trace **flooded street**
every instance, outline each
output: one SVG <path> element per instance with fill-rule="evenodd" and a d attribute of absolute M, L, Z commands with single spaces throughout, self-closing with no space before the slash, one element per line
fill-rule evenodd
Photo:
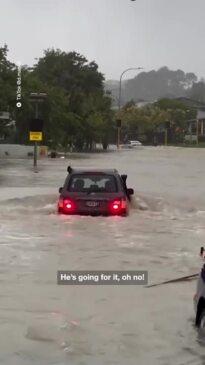
<path fill-rule="evenodd" d="M 39 161 L 39 171 L 36 175 L 32 170 L 32 160 L 0 160 L 0 280 L 1 284 L 0 301 L 0 364 L 5 365 L 115 365 L 148 365 L 201 365 L 205 364 L 205 346 L 194 327 L 193 296 L 195 292 L 196 281 L 177 283 L 148 289 L 141 286 L 57 286 L 56 281 L 56 270 L 148 270 L 148 284 L 197 273 L 202 265 L 199 255 L 200 248 L 205 242 L 205 196 L 204 192 L 205 170 L 204 166 L 205 150 L 195 148 L 145 147 L 138 150 L 123 151 L 98 154 L 74 154 L 68 159 L 43 159 Z M 97 167 L 117 168 L 120 173 L 128 174 L 127 185 L 135 190 L 133 206 L 129 217 L 106 217 L 62 216 L 56 215 L 56 203 L 58 196 L 58 188 L 63 184 L 68 164 L 78 167 Z"/>

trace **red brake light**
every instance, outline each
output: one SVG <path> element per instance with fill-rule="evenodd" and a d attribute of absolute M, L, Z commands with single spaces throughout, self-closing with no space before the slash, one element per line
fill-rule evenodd
<path fill-rule="evenodd" d="M 121 200 L 117 200 L 112 203 L 112 208 L 115 210 L 117 210 L 121 208 Z"/>
<path fill-rule="evenodd" d="M 66 213 L 67 211 L 67 213 L 75 210 L 75 205 L 73 201 L 69 199 L 61 199 L 63 198 L 59 199 L 58 206 L 60 209 Z"/>
<path fill-rule="evenodd" d="M 71 201 L 70 203 L 69 201 L 66 205 L 67 210 L 68 209 L 71 209 L 72 207 Z"/>
<path fill-rule="evenodd" d="M 69 199 L 64 199 L 63 204 L 64 202 L 64 207 L 63 208 L 69 211 L 73 210 L 74 208 L 74 203 Z"/>
<path fill-rule="evenodd" d="M 126 200 L 120 199 L 118 200 L 116 200 L 112 202 L 110 206 L 111 212 L 114 212 L 112 213 L 116 212 L 116 213 L 122 210 L 122 209 L 126 209 Z"/>
<path fill-rule="evenodd" d="M 119 209 L 119 205 L 117 204 L 113 204 L 113 208 L 114 210 L 118 210 Z"/>

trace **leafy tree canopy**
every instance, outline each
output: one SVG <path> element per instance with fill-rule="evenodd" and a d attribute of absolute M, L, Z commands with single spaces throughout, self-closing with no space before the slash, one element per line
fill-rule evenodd
<path fill-rule="evenodd" d="M 16 109 L 16 93 L 17 67 L 7 60 L 8 47 L 5 46 L 0 49 L 0 102 L 1 110 L 8 110 L 12 112 L 16 120 L 17 132 L 16 137 L 16 141 L 22 143 L 28 142 L 29 120 L 34 117 L 35 105 L 31 103 L 30 96 L 30 92 L 43 92 L 47 94 L 47 100 L 39 105 L 39 114 L 44 120 L 44 143 L 49 144 L 54 148 L 56 145 L 65 148 L 72 145 L 78 149 L 88 148 L 92 148 L 93 143 L 98 142 L 108 143 L 113 132 L 113 114 L 111 110 L 111 100 L 109 96 L 105 94 L 103 85 L 104 77 L 98 70 L 98 66 L 95 61 L 90 62 L 82 55 L 76 52 L 64 52 L 58 49 L 49 49 L 44 51 L 44 54 L 33 67 L 24 66 L 21 68 L 22 108 Z"/>

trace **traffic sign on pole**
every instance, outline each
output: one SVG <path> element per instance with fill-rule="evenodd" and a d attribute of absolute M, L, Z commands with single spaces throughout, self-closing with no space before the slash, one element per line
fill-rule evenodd
<path fill-rule="evenodd" d="M 36 132 L 30 131 L 29 136 L 30 141 L 42 141 L 43 137 L 42 139 L 42 132 Z"/>

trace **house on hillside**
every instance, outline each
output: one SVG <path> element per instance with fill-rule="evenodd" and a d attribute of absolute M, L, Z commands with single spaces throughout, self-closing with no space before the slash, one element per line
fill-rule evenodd
<path fill-rule="evenodd" d="M 135 102 L 135 106 L 139 108 L 142 108 L 146 106 L 152 105 L 154 102 L 153 100 L 153 102 L 144 100 L 138 100 Z"/>
<path fill-rule="evenodd" d="M 142 99 L 138 100 L 135 103 L 134 101 L 133 107 L 137 108 L 141 108 L 152 105 L 155 101 L 150 102 L 152 101 L 140 100 Z M 112 108 L 112 110 L 118 110 L 119 106 L 117 105 L 113 105 Z M 121 105 L 121 109 L 122 108 L 126 105 Z"/>
<path fill-rule="evenodd" d="M 188 120 L 187 123 L 187 133 L 185 136 L 185 141 L 190 142 L 205 142 L 205 110 L 199 109 L 198 111 L 197 109 L 197 114 L 196 119 Z"/>
<path fill-rule="evenodd" d="M 201 109 L 205 108 L 205 103 L 203 103 L 199 101 L 194 100 L 190 98 L 182 96 L 183 97 L 178 97 L 171 100 L 175 100 L 178 101 L 182 103 L 189 108 Z"/>

